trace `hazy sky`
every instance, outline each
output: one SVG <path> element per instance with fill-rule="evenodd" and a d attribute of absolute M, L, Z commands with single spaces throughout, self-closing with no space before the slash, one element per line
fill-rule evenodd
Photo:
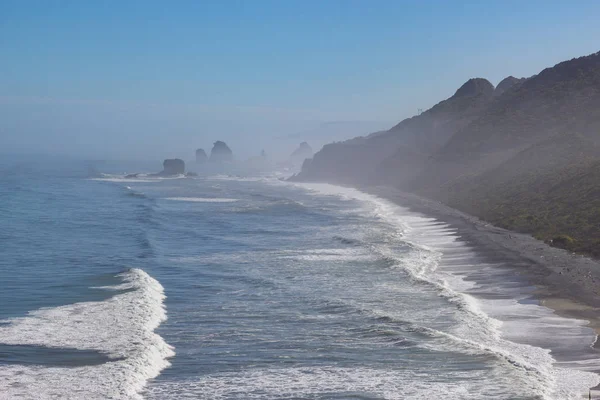
<path fill-rule="evenodd" d="M 131 157 L 147 159 L 177 156 L 189 159 L 197 146 L 209 149 L 216 139 L 226 140 L 237 154 L 244 157 L 265 149 L 288 148 L 306 132 L 309 142 L 351 136 L 389 126 L 449 96 L 470 77 L 486 77 L 495 85 L 506 75 L 529 76 L 557 62 L 600 50 L 600 1 L 407 1 L 293 1 L 289 0 L 207 1 L 118 1 L 0 0 L 0 152 L 77 154 L 97 158 Z M 294 134 L 292 141 L 273 139 Z"/>

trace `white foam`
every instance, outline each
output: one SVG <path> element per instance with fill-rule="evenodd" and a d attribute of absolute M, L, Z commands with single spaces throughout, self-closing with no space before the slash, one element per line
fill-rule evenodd
<path fill-rule="evenodd" d="M 322 261 L 339 262 L 362 261 L 374 260 L 374 255 L 365 253 L 362 249 L 309 249 L 311 250 L 299 251 L 282 251 L 281 259 L 289 259 L 307 261 Z"/>
<path fill-rule="evenodd" d="M 160 180 L 156 179 L 146 179 L 132 178 L 116 177 L 112 177 L 110 178 L 92 178 L 89 180 L 98 181 L 112 182 L 119 183 L 147 183 L 160 182 Z"/>
<path fill-rule="evenodd" d="M 162 176 L 152 176 L 152 179 L 161 180 L 173 180 L 184 179 L 188 177 L 184 174 L 176 174 L 178 175 Z"/>
<path fill-rule="evenodd" d="M 517 299 L 482 300 L 466 293 L 479 287 L 476 281 L 464 279 L 469 275 L 465 271 L 477 272 L 477 268 L 486 267 L 481 265 L 468 265 L 476 256 L 469 247 L 462 243 L 454 230 L 434 219 L 422 216 L 390 202 L 354 189 L 325 184 L 296 184 L 318 195 L 336 196 L 346 201 L 357 200 L 365 203 L 365 211 L 397 227 L 403 242 L 409 243 L 415 250 L 396 258 L 399 267 L 408 272 L 413 279 L 432 285 L 445 298 L 457 307 L 456 316 L 457 324 L 442 331 L 415 324 L 423 333 L 439 339 L 425 344 L 434 350 L 449 351 L 460 349 L 465 353 L 491 354 L 521 372 L 524 380 L 538 396 L 544 399 L 578 399 L 587 389 L 600 383 L 600 376 L 584 371 L 593 369 L 589 364 L 600 366 L 600 359 L 579 366 L 575 363 L 570 363 L 567 368 L 557 364 L 549 349 L 529 344 L 527 339 L 532 337 L 539 338 L 548 329 L 559 327 L 567 339 L 574 338 L 580 342 L 588 341 L 592 343 L 595 337 L 584 321 L 562 318 L 555 315 L 552 310 L 533 304 L 520 304 Z M 394 250 L 385 246 L 379 246 L 375 250 L 384 256 L 394 258 Z M 511 323 L 510 317 L 520 316 L 518 323 Z M 456 271 L 452 266 L 456 261 L 461 264 Z M 441 269 L 445 260 L 449 261 L 448 265 Z M 570 340 L 569 344 L 576 348 L 575 342 Z"/>
<path fill-rule="evenodd" d="M 170 176 L 150 176 L 146 174 L 136 174 L 135 177 L 127 177 L 123 174 L 102 174 L 102 177 L 95 178 L 91 178 L 88 180 L 121 183 L 155 183 L 160 182 L 166 180 L 172 180 L 183 179 L 187 177 L 182 174 Z"/>
<path fill-rule="evenodd" d="M 401 369 L 376 369 L 365 367 L 346 368 L 331 366 L 320 367 L 255 369 L 238 372 L 223 373 L 210 375 L 194 381 L 162 382 L 151 385 L 145 394 L 148 399 L 236 399 L 327 398 L 327 396 L 342 398 L 339 394 L 345 394 L 349 398 L 356 398 L 360 395 L 394 400 L 407 399 L 441 399 L 452 400 L 507 399 L 506 394 L 514 390 L 508 383 L 491 391 L 489 385 L 490 375 L 494 375 L 495 371 L 452 371 L 450 379 L 441 379 L 434 373 Z M 535 393 L 528 391 L 532 399 Z"/>
<path fill-rule="evenodd" d="M 228 203 L 240 201 L 238 199 L 226 198 L 213 198 L 191 197 L 167 197 L 169 198 L 165 198 L 165 200 L 177 201 L 188 202 L 211 203 Z"/>
<path fill-rule="evenodd" d="M 232 175 L 215 175 L 207 178 L 207 180 L 225 181 L 248 182 L 265 182 L 278 181 L 278 176 L 260 176 L 248 177 Z"/>
<path fill-rule="evenodd" d="M 370 212 L 373 217 L 392 222 L 399 233 L 403 233 L 410 228 L 404 215 L 408 210 L 398 206 L 391 202 L 353 188 L 336 186 L 335 185 L 320 183 L 294 183 L 293 185 L 320 195 L 334 196 L 349 201 L 361 201 L 367 208 L 362 210 Z"/>
<path fill-rule="evenodd" d="M 106 289 L 127 291 L 100 302 L 84 302 L 52 308 L 46 308 L 30 312 L 27 316 L 3 321 L 9 325 L 0 326 L 0 343 L 12 345 L 27 345 L 99 351 L 116 360 L 101 365 L 67 368 L 12 365 L 0 367 L 0 399 L 42 399 L 59 398 L 82 399 L 140 399 L 139 393 L 149 379 L 156 377 L 163 369 L 170 365 L 167 359 L 175 354 L 173 350 L 154 330 L 167 318 L 163 302 L 165 296 L 161 284 L 140 269 L 133 269 L 122 274 L 123 283 Z"/>

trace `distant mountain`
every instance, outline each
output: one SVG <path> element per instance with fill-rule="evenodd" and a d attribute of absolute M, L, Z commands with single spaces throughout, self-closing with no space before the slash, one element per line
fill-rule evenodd
<path fill-rule="evenodd" d="M 295 179 L 350 184 L 386 184 L 433 198 L 502 226 L 530 233 L 559 246 L 600 256 L 600 119 L 600 52 L 560 63 L 529 78 L 506 77 L 495 89 L 490 82 L 481 78 L 471 79 L 459 88 L 454 95 L 417 116 L 404 120 L 387 131 L 324 146 L 302 170 Z"/>
<path fill-rule="evenodd" d="M 325 140 L 328 142 L 342 140 L 356 135 L 360 135 L 386 128 L 387 123 L 376 121 L 351 121 L 331 121 L 323 122 L 311 128 L 307 129 L 288 135 L 283 136 L 278 139 L 292 139 L 297 142 L 299 140 L 305 140 L 314 144 L 319 143 L 320 147 L 323 143 L 320 141 Z"/>
<path fill-rule="evenodd" d="M 313 158 L 313 150 L 311 146 L 306 142 L 302 142 L 296 150 L 292 153 L 290 157 L 291 161 L 295 164 L 301 165 L 306 158 Z"/>
<path fill-rule="evenodd" d="M 418 177 L 413 188 L 433 194 L 436 190 L 426 187 L 426 182 L 432 183 L 436 186 L 451 184 L 452 180 L 473 171 L 480 173 L 496 166 L 533 144 L 558 134 L 568 132 L 577 132 L 593 141 L 600 141 L 600 52 L 592 55 L 561 63 L 551 68 L 547 68 L 537 75 L 526 80 L 515 90 L 510 90 L 495 98 L 479 115 L 472 123 L 457 131 L 433 157 L 427 168 Z"/>
<path fill-rule="evenodd" d="M 387 131 L 377 132 L 367 136 L 327 145 L 315 155 L 310 167 L 301 171 L 297 179 L 312 180 L 322 180 L 341 183 L 394 183 L 394 179 L 405 174 L 404 168 L 413 168 L 413 164 L 406 164 L 402 155 L 395 154 L 400 148 L 404 152 L 413 152 L 414 157 L 426 158 L 440 149 L 455 132 L 472 122 L 492 99 L 493 85 L 484 79 L 471 79 L 459 88 L 452 97 L 439 103 L 430 109 L 417 116 L 406 119 Z M 385 169 L 381 168 L 382 162 L 386 165 Z"/>
<path fill-rule="evenodd" d="M 279 155 L 280 153 L 289 154 L 292 150 L 296 149 L 299 143 L 305 141 L 309 143 L 314 152 L 320 149 L 325 145 L 332 142 L 342 141 L 360 135 L 364 135 L 385 129 L 391 125 L 390 121 L 350 121 L 331 121 L 312 124 L 307 124 L 307 127 L 292 134 L 288 134 L 277 137 L 273 144 L 277 146 Z"/>

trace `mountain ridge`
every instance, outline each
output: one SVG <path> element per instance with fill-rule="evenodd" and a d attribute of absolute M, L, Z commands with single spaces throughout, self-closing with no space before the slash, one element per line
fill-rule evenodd
<path fill-rule="evenodd" d="M 453 95 L 420 114 L 403 120 L 388 130 L 324 146 L 294 179 L 358 185 L 385 184 L 447 203 L 453 207 L 506 227 L 536 235 L 544 240 L 553 241 L 553 237 L 572 236 L 570 241 L 556 241 L 556 245 L 600 257 L 600 220 L 594 228 L 596 202 L 586 194 L 596 192 L 596 179 L 600 176 L 600 51 L 592 54 L 561 62 L 528 78 L 506 77 L 495 87 L 484 78 L 472 78 L 459 87 Z M 572 197 L 570 193 L 579 193 L 589 204 Z M 535 209 L 535 203 L 546 213 L 542 216 Z M 569 218 L 578 221 L 579 226 L 569 222 Z M 497 212 L 502 208 L 512 211 Z"/>

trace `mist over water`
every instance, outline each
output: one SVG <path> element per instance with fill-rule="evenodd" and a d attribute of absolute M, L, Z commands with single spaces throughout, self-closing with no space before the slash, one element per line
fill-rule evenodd
<path fill-rule="evenodd" d="M 531 288 L 500 265 L 494 265 L 479 251 L 468 246 L 445 224 L 352 189 L 316 184 L 293 184 L 280 181 L 277 173 L 257 175 L 223 174 L 171 179 L 127 179 L 115 173 L 89 179 L 77 171 L 40 177 L 35 171 L 4 168 L 1 183 L 2 217 L 9 229 L 2 235 L 4 253 L 0 265 L 0 398 L 168 398 L 242 399 L 255 398 L 370 399 L 443 398 L 450 399 L 575 399 L 600 380 L 592 371 L 598 364 L 589 348 L 596 336 L 585 322 L 561 318 L 531 299 Z"/>
<path fill-rule="evenodd" d="M 176 400 L 329 399 L 568 400 L 600 397 L 600 178 L 600 1 L 558 2 L 410 2 L 269 1 L 265 2 L 189 1 L 166 6 L 158 2 L 0 1 L 0 43 L 5 37 L 0 66 L 0 400 Z"/>

